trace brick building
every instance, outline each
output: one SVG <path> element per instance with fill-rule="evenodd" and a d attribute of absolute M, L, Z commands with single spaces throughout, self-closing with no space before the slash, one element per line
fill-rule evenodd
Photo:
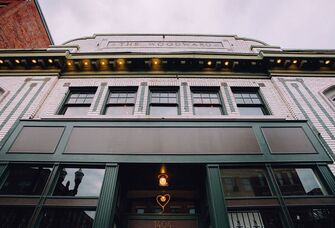
<path fill-rule="evenodd" d="M 330 168 L 334 147 L 334 51 L 285 50 L 256 40 L 232 36 L 160 35 L 97 35 L 70 41 L 47 49 L 25 50 L 0 50 L 0 121 L 1 150 L 0 155 L 0 223 L 8 226 L 65 227 L 208 227 L 238 228 L 253 227 L 271 228 L 334 227 L 335 181 Z"/>
<path fill-rule="evenodd" d="M 37 0 L 0 0 L 0 49 L 17 48 L 46 48 L 53 43 L 53 41 L 48 28 L 41 10 Z"/>

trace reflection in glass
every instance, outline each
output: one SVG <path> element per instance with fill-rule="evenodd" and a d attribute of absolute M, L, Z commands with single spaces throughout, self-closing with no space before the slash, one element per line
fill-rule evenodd
<path fill-rule="evenodd" d="M 23 228 L 27 227 L 30 219 L 33 212 L 33 208 L 27 208 L 7 207 L 0 207 L 0 227 L 9 228 L 11 227 L 16 228 Z"/>
<path fill-rule="evenodd" d="M 9 168 L 8 175 L 5 181 L 0 190 L 0 194 L 26 195 L 37 195 L 41 194 L 43 190 L 52 168 L 48 168 L 39 166 L 28 167 L 30 166 L 19 166 L 15 167 L 13 166 Z"/>
<path fill-rule="evenodd" d="M 333 208 L 293 208 L 289 210 L 289 211 L 295 227 L 300 228 L 328 228 L 335 227 L 335 209 Z"/>
<path fill-rule="evenodd" d="M 279 169 L 274 169 L 275 175 L 281 191 L 283 195 L 325 195 L 326 193 L 312 169 L 308 168 L 277 168 Z"/>
<path fill-rule="evenodd" d="M 99 196 L 100 191 L 104 175 L 104 169 L 98 169 L 82 168 L 84 169 L 78 168 L 63 168 L 60 173 L 53 195 L 58 196 Z"/>
<path fill-rule="evenodd" d="M 258 210 L 238 211 L 229 211 L 228 214 L 230 226 L 230 228 L 264 228 L 280 228 L 284 227 L 282 225 L 280 216 L 278 216 L 279 212 L 274 210 L 256 209 Z"/>
<path fill-rule="evenodd" d="M 89 228 L 93 226 L 93 222 L 95 217 L 95 211 L 93 211 L 82 209 L 72 209 L 62 208 L 60 209 L 47 209 L 44 211 L 42 219 L 39 227 L 48 228 L 61 228 L 59 227 L 66 228 Z"/>
<path fill-rule="evenodd" d="M 265 175 L 264 171 L 260 169 L 222 169 L 221 172 L 222 181 L 223 185 L 224 193 L 226 197 L 233 197 L 254 196 L 270 196 L 271 194 Z"/>

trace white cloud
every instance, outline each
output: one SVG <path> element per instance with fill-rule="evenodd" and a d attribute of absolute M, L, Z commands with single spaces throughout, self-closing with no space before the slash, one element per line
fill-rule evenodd
<path fill-rule="evenodd" d="M 332 13 L 335 8 L 335 1 L 331 0 L 238 0 L 168 0 L 99 0 L 95 1 L 83 0 L 38 0 L 41 6 L 50 30 L 56 44 L 62 43 L 68 40 L 84 36 L 90 36 L 96 33 L 177 33 L 237 35 L 243 37 L 248 37 L 261 40 L 272 45 L 278 45 L 284 48 L 327 49 L 335 49 L 335 18 Z"/>

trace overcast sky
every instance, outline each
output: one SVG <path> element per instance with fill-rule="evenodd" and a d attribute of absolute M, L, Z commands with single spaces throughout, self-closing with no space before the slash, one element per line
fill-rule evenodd
<path fill-rule="evenodd" d="M 61 44 L 68 40 L 85 36 L 90 36 L 96 33 L 150 33 L 167 34 L 171 33 L 235 35 L 257 39 L 272 45 L 277 45 L 283 48 L 324 49 L 335 49 L 335 0 L 39 0 L 42 9 L 53 38 L 56 44 Z"/>

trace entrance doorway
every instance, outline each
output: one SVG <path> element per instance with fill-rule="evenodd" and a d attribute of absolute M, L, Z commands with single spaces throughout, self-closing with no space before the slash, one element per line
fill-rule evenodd
<path fill-rule="evenodd" d="M 201 165 L 169 164 L 127 164 L 120 166 L 120 184 L 116 214 L 115 226 L 117 228 L 198 228 L 209 227 L 209 219 L 207 199 L 205 189 L 205 167 Z"/>

